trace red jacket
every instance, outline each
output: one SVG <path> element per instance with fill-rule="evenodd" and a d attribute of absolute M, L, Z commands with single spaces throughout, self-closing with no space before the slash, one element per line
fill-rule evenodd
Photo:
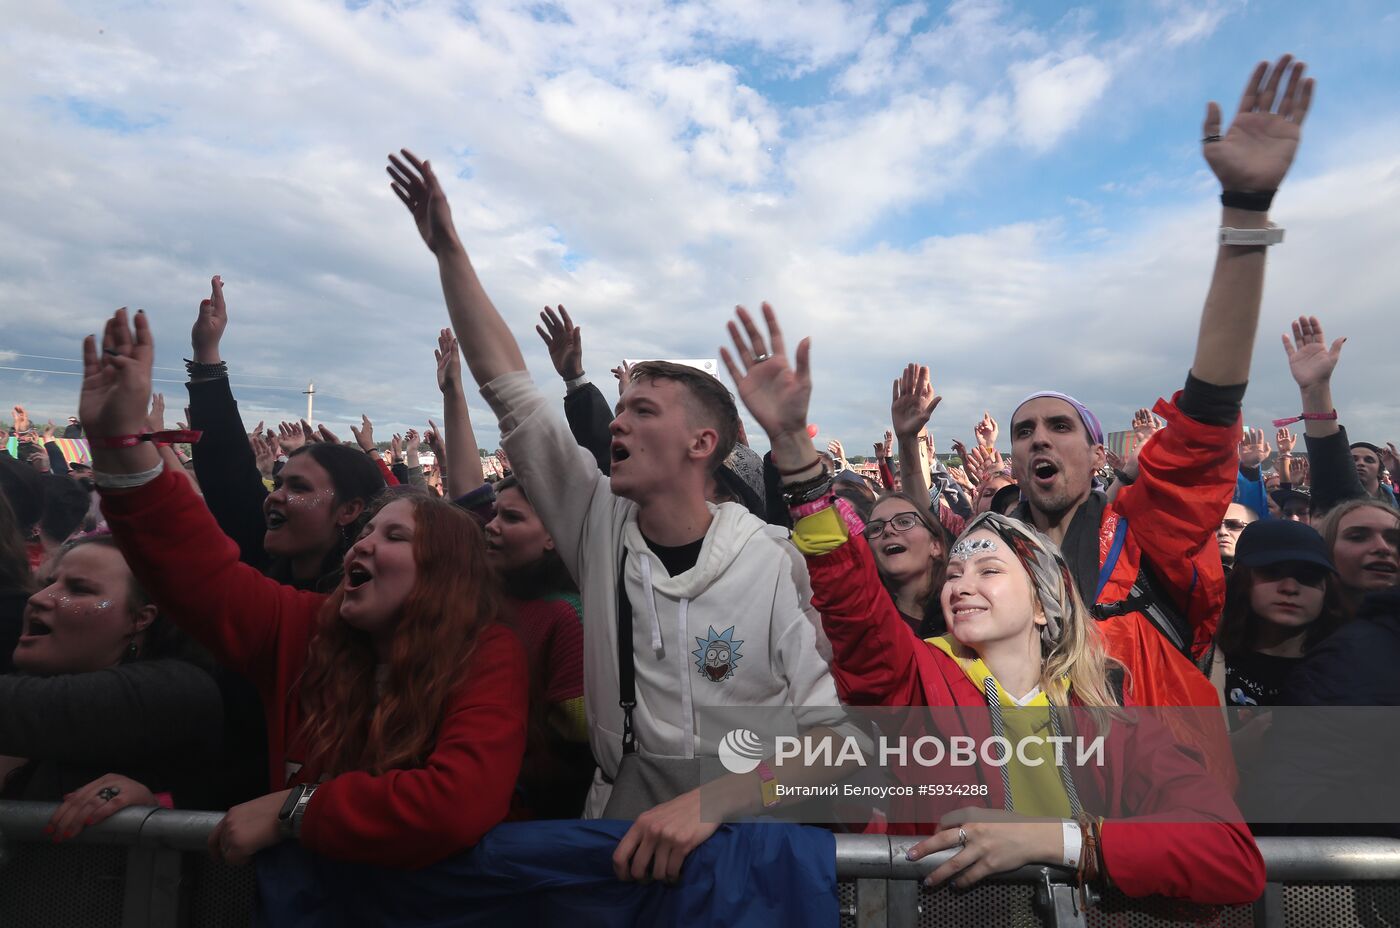
<path fill-rule="evenodd" d="M 436 744 L 423 768 L 393 770 L 378 776 L 363 772 L 345 773 L 322 782 L 305 813 L 301 843 L 312 850 L 342 860 L 409 869 L 423 867 L 469 847 L 506 816 L 524 750 L 527 702 L 527 672 L 522 645 L 510 630 L 495 624 L 483 628 L 469 666 L 446 702 Z M 239 561 L 238 548 L 222 532 L 185 477 L 167 470 L 151 483 L 128 493 L 103 493 L 102 508 L 114 535 L 138 580 L 164 612 L 232 669 L 252 679 L 261 694 L 268 725 L 271 783 L 293 784 L 287 765 L 306 758 L 288 757 L 289 745 L 303 722 L 296 688 L 324 595 L 283 586 Z"/>
<path fill-rule="evenodd" d="M 1215 537 L 1235 489 L 1241 425 L 1217 426 L 1200 423 L 1183 413 L 1174 402 L 1157 401 L 1154 411 L 1168 424 L 1145 444 L 1139 455 L 1139 475 L 1105 510 L 1099 534 L 1100 591 L 1096 603 L 1108 605 L 1127 599 L 1145 558 L 1178 612 L 1186 617 L 1191 629 L 1190 652 L 1198 660 L 1211 644 L 1224 600 L 1224 574 Z M 1127 668 L 1127 690 L 1136 705 L 1219 707 L 1220 694 L 1203 673 L 1138 611 L 1099 621 L 1109 655 Z M 1167 716 L 1175 736 L 1202 752 L 1208 768 L 1230 788 L 1238 778 L 1225 734 L 1205 712 Z"/>
<path fill-rule="evenodd" d="M 1105 764 L 1078 767 L 1074 783 L 1086 811 L 1107 818 L 1102 829 L 1102 854 L 1108 878 L 1128 896 L 1163 894 L 1216 905 L 1255 901 L 1263 891 L 1266 872 L 1256 844 L 1229 794 L 1203 767 L 1196 755 L 1174 740 L 1152 717 L 1135 715 L 1128 722 L 1115 722 L 1105 740 Z M 850 705 L 895 706 L 986 707 L 985 697 L 952 658 L 916 637 L 900 617 L 880 583 L 872 555 L 863 538 L 855 538 L 829 554 L 807 557 L 815 606 L 833 650 L 832 669 L 842 700 Z M 919 798 L 890 817 L 904 820 L 885 829 L 900 834 L 931 834 L 943 814 L 974 803 L 1002 809 L 1004 794 L 999 773 L 979 766 L 939 768 L 939 781 L 951 785 L 960 776 L 987 787 L 987 799 Z M 964 731 L 944 734 L 991 735 L 980 713 L 967 713 Z"/>

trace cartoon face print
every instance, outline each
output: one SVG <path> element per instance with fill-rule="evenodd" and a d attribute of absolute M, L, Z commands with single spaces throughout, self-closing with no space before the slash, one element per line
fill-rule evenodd
<path fill-rule="evenodd" d="M 697 637 L 698 649 L 692 652 L 699 674 L 714 683 L 719 683 L 733 676 L 737 663 L 743 658 L 740 650 L 744 640 L 734 640 L 735 626 L 731 626 L 720 634 L 711 625 L 705 638 Z"/>

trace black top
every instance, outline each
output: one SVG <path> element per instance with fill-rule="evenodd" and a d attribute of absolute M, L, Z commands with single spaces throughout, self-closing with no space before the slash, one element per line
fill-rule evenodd
<path fill-rule="evenodd" d="M 267 494 L 227 377 L 187 384 L 190 400 L 190 427 L 204 433 L 194 449 L 194 468 L 205 502 L 223 532 L 239 546 L 241 561 L 260 570 L 266 570 L 270 562 L 263 545 L 267 527 L 261 505 Z"/>
<path fill-rule="evenodd" d="M 689 570 L 697 563 L 704 539 L 703 537 L 693 542 L 678 546 L 666 546 L 660 545 L 643 536 L 648 546 L 662 563 L 670 576 L 675 577 Z"/>
<path fill-rule="evenodd" d="M 223 721 L 222 699 L 214 678 L 200 668 L 181 659 L 142 660 L 99 671 L 43 677 L 13 674 L 0 677 L 0 754 L 28 758 L 31 763 L 12 776 L 4 792 L 6 798 L 53 801 L 107 773 L 118 772 L 142 783 L 154 792 L 172 791 L 178 807 L 210 807 L 219 797 L 211 795 L 211 771 L 218 758 Z"/>
<path fill-rule="evenodd" d="M 1229 706 L 1273 706 L 1283 704 L 1282 696 L 1291 673 L 1301 663 L 1302 658 L 1282 657 L 1255 652 L 1245 652 L 1226 659 L 1225 703 Z"/>

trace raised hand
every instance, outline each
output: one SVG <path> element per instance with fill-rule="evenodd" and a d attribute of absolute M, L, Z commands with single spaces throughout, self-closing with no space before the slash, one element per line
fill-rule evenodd
<path fill-rule="evenodd" d="M 317 428 L 319 436 L 317 440 L 331 444 L 342 444 L 341 440 L 324 424 L 318 424 Z"/>
<path fill-rule="evenodd" d="M 995 419 L 991 416 L 989 411 L 984 411 L 984 417 L 973 427 L 974 435 L 979 446 L 986 448 L 994 448 L 999 434 L 999 426 Z"/>
<path fill-rule="evenodd" d="M 450 249 L 460 249 L 461 245 L 452 220 L 450 206 L 429 162 L 418 158 L 406 149 L 401 149 L 403 160 L 393 154 L 388 155 L 389 165 L 385 168 L 391 179 L 391 188 L 409 210 L 426 245 L 436 255 Z"/>
<path fill-rule="evenodd" d="M 450 328 L 442 328 L 438 340 L 438 348 L 433 351 L 437 366 L 437 380 L 440 391 L 445 394 L 459 389 L 461 385 L 460 353 L 458 349 L 458 343 Z"/>
<path fill-rule="evenodd" d="M 14 429 L 17 434 L 22 435 L 30 431 L 32 427 L 30 419 L 27 413 L 23 407 L 19 405 L 14 405 L 12 409 L 14 420 Z"/>
<path fill-rule="evenodd" d="M 875 441 L 873 445 L 874 456 L 877 462 L 882 459 L 888 456 L 889 452 L 889 446 L 882 441 Z"/>
<path fill-rule="evenodd" d="M 836 439 L 833 439 L 828 442 L 827 449 L 828 452 L 836 463 L 838 470 L 844 468 L 846 464 L 846 459 L 844 453 L 844 449 L 840 441 Z"/>
<path fill-rule="evenodd" d="M 359 428 L 353 425 L 349 426 L 353 437 L 361 449 L 367 453 L 377 450 L 373 435 L 373 425 L 366 415 L 362 413 L 362 422 Z"/>
<path fill-rule="evenodd" d="M 1400 475 L 1400 451 L 1393 442 L 1386 442 L 1385 448 L 1381 452 L 1381 456 L 1382 462 L 1386 470 L 1393 476 Z"/>
<path fill-rule="evenodd" d="M 892 430 L 887 429 L 884 434 L 884 447 L 886 452 L 886 456 L 893 456 L 896 448 L 895 441 L 895 436 Z"/>
<path fill-rule="evenodd" d="M 402 449 L 403 447 L 403 440 L 400 434 L 394 433 L 391 438 L 390 447 L 391 463 L 398 463 L 402 461 L 403 455 Z"/>
<path fill-rule="evenodd" d="M 953 465 L 946 468 L 947 472 L 953 480 L 957 483 L 970 495 L 975 494 L 975 485 L 970 478 L 964 467 L 959 465 Z"/>
<path fill-rule="evenodd" d="M 271 445 L 260 432 L 256 431 L 250 435 L 249 441 L 254 454 L 256 465 L 260 473 L 265 477 L 271 477 L 273 473 L 276 457 Z"/>
<path fill-rule="evenodd" d="M 307 439 L 299 424 L 282 421 L 278 427 L 278 441 L 284 451 L 289 455 L 307 443 Z"/>
<path fill-rule="evenodd" d="M 221 277 L 216 275 L 211 280 L 211 297 L 201 301 L 197 318 L 191 330 L 191 343 L 194 361 L 205 364 L 218 364 L 221 360 L 219 349 L 221 339 L 226 329 L 228 320 Z"/>
<path fill-rule="evenodd" d="M 1203 155 L 1225 191 L 1268 192 L 1276 190 L 1292 164 L 1300 139 L 1300 128 L 1309 110 L 1315 81 L 1302 78 L 1306 66 L 1285 54 L 1270 68 L 1268 62 L 1259 62 L 1246 84 L 1237 112 L 1224 136 L 1220 136 L 1222 119 L 1220 106 L 1214 100 L 1208 104 L 1203 130 Z M 1279 89 L 1285 75 L 1289 78 L 1281 94 Z"/>
<path fill-rule="evenodd" d="M 762 310 L 769 335 L 767 343 L 747 310 L 741 306 L 736 308 L 739 325 L 732 321 L 727 326 L 739 360 L 722 346 L 720 354 L 746 407 L 773 441 L 800 435 L 810 444 L 807 428 L 808 409 L 812 386 L 809 365 L 810 338 L 803 338 L 795 351 L 795 367 L 789 365 L 782 332 L 772 307 L 765 301 Z"/>
<path fill-rule="evenodd" d="M 620 364 L 610 370 L 618 383 L 618 392 L 620 397 L 625 392 L 630 384 L 632 365 L 625 360 Z"/>
<path fill-rule="evenodd" d="M 96 336 L 88 336 L 83 343 L 84 376 L 79 403 L 79 417 L 91 439 L 140 434 L 144 429 L 151 389 L 151 373 L 154 351 L 148 320 L 143 312 L 137 311 L 133 329 L 126 308 L 121 308 L 107 321 L 102 338 L 100 353 Z"/>
<path fill-rule="evenodd" d="M 423 440 L 434 454 L 435 457 L 440 463 L 444 456 L 445 452 L 444 444 L 438 428 L 430 418 L 429 423 L 429 427 L 423 434 Z"/>
<path fill-rule="evenodd" d="M 935 393 L 930 381 L 929 367 L 910 363 L 900 377 L 892 382 L 891 418 L 894 434 L 887 432 L 887 441 L 892 440 L 895 434 L 910 440 L 924 429 L 932 413 L 943 399 Z"/>
<path fill-rule="evenodd" d="M 556 310 L 546 306 L 540 315 L 543 326 L 536 326 L 536 330 L 546 345 L 554 368 L 561 378 L 567 381 L 576 379 L 584 374 L 582 363 L 581 329 L 573 323 L 566 309 L 560 304 Z"/>
<path fill-rule="evenodd" d="M 1296 436 L 1286 427 L 1282 427 L 1277 430 L 1275 443 L 1280 454 L 1291 454 L 1296 444 Z"/>
<path fill-rule="evenodd" d="M 1134 414 L 1131 426 L 1136 438 L 1139 447 L 1164 426 L 1147 408 L 1140 408 Z"/>
<path fill-rule="evenodd" d="M 47 422 L 42 431 L 42 439 L 44 443 L 47 443 L 54 440 L 56 429 L 53 421 Z"/>
<path fill-rule="evenodd" d="M 1267 441 L 1262 430 L 1249 428 L 1245 433 L 1242 441 L 1239 446 L 1240 465 L 1249 468 L 1259 467 L 1263 461 L 1267 459 L 1272 450 L 1270 445 Z"/>
<path fill-rule="evenodd" d="M 1292 324 L 1293 340 L 1285 333 L 1282 338 L 1291 374 L 1301 390 L 1328 382 L 1339 360 L 1342 347 L 1346 341 L 1345 337 L 1335 340 L 1329 349 L 1326 342 L 1322 326 L 1317 317 L 1301 317 Z"/>
<path fill-rule="evenodd" d="M 165 401 L 162 393 L 154 393 L 151 398 L 151 405 L 147 420 L 147 430 L 151 432 L 159 432 L 164 430 Z"/>
<path fill-rule="evenodd" d="M 1000 454 L 996 449 L 979 446 L 970 450 L 969 459 L 966 463 L 969 474 L 976 483 L 980 485 L 992 476 L 1004 466 L 1004 462 Z"/>

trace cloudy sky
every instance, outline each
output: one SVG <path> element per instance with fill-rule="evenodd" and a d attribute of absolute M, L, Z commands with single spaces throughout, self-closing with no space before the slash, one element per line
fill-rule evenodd
<path fill-rule="evenodd" d="M 366 411 L 383 434 L 440 415 L 431 351 L 445 316 L 434 266 L 382 171 L 386 153 L 406 145 L 435 162 L 484 283 L 520 338 L 537 381 L 559 384 L 532 326 L 540 306 L 563 302 L 583 325 L 586 369 L 601 381 L 620 357 L 714 358 L 734 303 L 773 302 L 791 338 L 813 336 L 815 422 L 859 454 L 888 426 L 889 382 L 908 360 L 930 364 L 944 403 L 933 421 L 938 439 L 964 438 L 985 407 L 1003 419 L 1026 391 L 1054 386 L 1081 395 L 1112 429 L 1126 428 L 1133 409 L 1177 388 L 1188 365 L 1214 250 L 1217 189 L 1198 152 L 1206 100 L 1232 105 L 1253 62 L 1292 50 L 1320 82 L 1299 158 L 1273 211 L 1289 238 L 1273 253 L 1245 418 L 1252 424 L 1295 413 L 1299 404 L 1278 340 L 1290 317 L 1313 312 L 1349 342 L 1333 386 L 1354 438 L 1400 438 L 1395 366 L 1400 227 L 1400 17 L 1392 3 L 1107 2 L 1083 6 L 986 0 L 888 5 L 817 0 L 474 3 L 289 0 L 93 3 L 53 0 L 7 7 L 0 64 L 0 406 L 22 401 L 40 421 L 75 411 L 80 339 L 118 305 L 143 306 L 153 319 L 168 405 L 179 410 L 189 327 L 212 274 L 224 276 L 232 321 L 223 348 L 248 425 L 304 411 L 305 381 L 317 382 L 317 417 L 339 431 Z M 498 439 L 477 397 L 472 412 L 484 447 Z"/>

